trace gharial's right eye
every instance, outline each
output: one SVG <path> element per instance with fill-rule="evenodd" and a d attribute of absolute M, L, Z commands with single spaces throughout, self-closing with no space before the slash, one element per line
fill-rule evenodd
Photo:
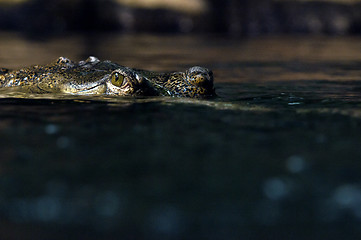
<path fill-rule="evenodd" d="M 117 72 L 116 72 L 112 74 L 111 81 L 112 84 L 119 87 L 122 86 L 122 85 L 124 81 L 124 76 Z"/>

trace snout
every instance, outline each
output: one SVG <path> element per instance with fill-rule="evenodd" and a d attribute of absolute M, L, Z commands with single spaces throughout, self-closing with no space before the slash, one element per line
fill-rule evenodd
<path fill-rule="evenodd" d="M 186 74 L 187 74 L 187 81 L 192 85 L 198 88 L 197 94 L 201 95 L 206 96 L 215 96 L 215 90 L 213 84 L 213 72 L 209 70 L 206 68 L 198 66 L 194 66 L 194 67 L 189 68 Z"/>
<path fill-rule="evenodd" d="M 189 83 L 195 86 L 200 87 L 205 87 L 210 88 L 208 87 L 213 87 L 213 75 L 212 71 L 211 71 L 206 68 L 195 66 L 193 67 L 189 68 L 187 72 L 187 79 Z"/>

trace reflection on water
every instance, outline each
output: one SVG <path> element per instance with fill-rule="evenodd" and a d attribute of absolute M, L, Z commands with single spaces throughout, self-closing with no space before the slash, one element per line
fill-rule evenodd
<path fill-rule="evenodd" d="M 341 38 L 329 39 L 281 39 L 229 40 L 198 37 L 106 36 L 92 48 L 85 46 L 82 38 L 59 39 L 48 42 L 27 42 L 7 35 L 0 39 L 0 66 L 13 68 L 51 61 L 62 55 L 78 61 L 89 53 L 129 66 L 161 71 L 176 70 L 199 64 L 214 69 L 217 98 L 205 100 L 155 97 L 147 98 L 124 98 L 58 95 L 32 95 L 4 90 L 0 90 L 0 134 L 2 141 L 0 148 L 0 239 L 89 239 L 165 239 L 269 239 L 269 235 L 276 239 L 359 239 L 361 215 L 360 151 L 361 101 L 361 54 L 358 39 Z"/>

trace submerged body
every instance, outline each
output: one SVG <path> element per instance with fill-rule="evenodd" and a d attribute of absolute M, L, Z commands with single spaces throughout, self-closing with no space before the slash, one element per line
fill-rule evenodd
<path fill-rule="evenodd" d="M 60 57 L 53 63 L 41 66 L 35 66 L 13 71 L 6 69 L 0 69 L 0 88 L 17 87 L 28 92 L 35 93 L 63 93 L 79 95 L 99 95 L 122 96 L 157 96 L 198 97 L 206 97 L 215 95 L 213 84 L 213 76 L 212 72 L 205 68 L 196 66 L 190 68 L 184 72 L 159 73 L 143 70 L 128 68 L 109 61 L 101 61 L 94 57 L 89 57 L 87 60 L 76 63 L 64 57 Z"/>

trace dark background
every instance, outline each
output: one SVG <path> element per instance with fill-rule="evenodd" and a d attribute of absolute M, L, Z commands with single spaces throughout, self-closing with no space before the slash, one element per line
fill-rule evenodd
<path fill-rule="evenodd" d="M 128 6 L 121 1 L 103 0 L 29 0 L 18 3 L 11 1 L 0 1 L 0 30 L 9 30 L 20 31 L 32 38 L 57 35 L 74 32 L 127 32 L 186 33 L 219 33 L 228 36 L 255 36 L 267 34 L 319 34 L 338 35 L 361 34 L 361 1 L 347 1 L 343 0 L 335 1 L 296 1 L 246 0 L 242 1 L 234 0 L 212 0 L 196 1 L 203 3 L 203 8 L 192 9 L 172 7 L 161 3 L 154 6 L 142 7 L 143 5 Z"/>

